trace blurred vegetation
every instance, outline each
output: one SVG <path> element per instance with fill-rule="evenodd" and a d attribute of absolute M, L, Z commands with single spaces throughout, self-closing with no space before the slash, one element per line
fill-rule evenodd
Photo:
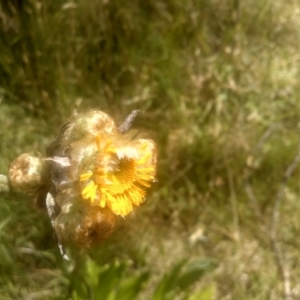
<path fill-rule="evenodd" d="M 300 171 L 298 167 L 300 112 L 300 34 L 300 6 L 297 0 L 260 1 L 180 0 L 79 0 L 69 1 L 47 0 L 11 0 L 0 3 L 0 173 L 5 175 L 11 161 L 20 153 L 36 151 L 43 153 L 63 122 L 75 111 L 86 111 L 91 108 L 98 108 L 110 114 L 119 124 L 132 109 L 141 109 L 145 112 L 135 121 L 135 127 L 146 130 L 158 144 L 159 155 L 158 182 L 151 192 L 147 203 L 126 220 L 119 220 L 117 232 L 102 246 L 88 252 L 71 248 L 73 263 L 64 262 L 59 254 L 51 226 L 45 213 L 36 209 L 33 203 L 23 195 L 12 192 L 0 194 L 0 299 L 163 299 L 210 300 L 296 299 L 300 297 L 299 214 Z"/>

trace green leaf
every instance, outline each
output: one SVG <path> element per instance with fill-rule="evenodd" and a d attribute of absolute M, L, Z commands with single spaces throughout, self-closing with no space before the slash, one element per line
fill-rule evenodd
<path fill-rule="evenodd" d="M 6 225 L 10 222 L 12 218 L 10 217 L 8 217 L 0 223 L 0 235 L 1 233 L 1 232 Z"/>
<path fill-rule="evenodd" d="M 169 293 L 173 291 L 174 293 L 174 289 L 177 287 L 178 283 L 178 277 L 182 268 L 185 264 L 186 263 L 186 259 L 180 262 L 173 267 L 169 272 L 165 274 L 160 282 L 157 287 L 153 295 L 152 299 L 155 300 L 165 300 L 167 296 L 165 296 Z"/>
<path fill-rule="evenodd" d="M 88 290 L 88 286 L 86 283 L 85 278 L 80 274 L 75 273 L 70 275 L 69 278 L 71 286 L 70 287 L 70 292 L 72 296 L 71 299 L 82 300 L 88 299 L 88 294 L 89 296 Z"/>
<path fill-rule="evenodd" d="M 73 290 L 72 295 L 70 299 L 71 300 L 85 300 L 85 299 L 80 297 L 77 292 L 78 291 L 74 291 Z"/>
<path fill-rule="evenodd" d="M 149 272 L 145 271 L 145 272 L 130 277 L 121 281 L 121 283 L 117 292 L 115 295 L 115 299 L 130 300 L 136 299 L 143 286 L 144 283 L 148 280 L 149 276 Z"/>
<path fill-rule="evenodd" d="M 88 283 L 93 286 L 97 286 L 98 284 L 98 278 L 100 270 L 99 264 L 98 266 L 92 259 L 88 258 L 86 264 L 86 275 L 88 279 Z M 102 266 L 102 268 L 108 268 L 108 265 L 104 265 L 106 266 Z"/>
<path fill-rule="evenodd" d="M 126 264 L 124 263 L 115 262 L 115 263 L 109 266 L 107 265 L 100 269 L 100 271 L 98 277 L 98 282 L 97 286 L 93 286 L 93 291 L 94 299 L 109 299 L 113 298 L 113 295 L 118 286 L 118 284 L 120 281 L 122 275 L 126 267 Z"/>
<path fill-rule="evenodd" d="M 215 295 L 215 286 L 213 285 L 211 285 L 195 293 L 186 299 L 189 300 L 210 300 L 214 299 Z"/>
<path fill-rule="evenodd" d="M 194 261 L 187 264 L 180 275 L 178 279 L 178 284 L 181 289 L 184 290 L 186 289 L 197 281 L 204 275 L 208 272 L 213 271 L 211 270 L 215 269 L 216 265 L 215 263 L 208 259 L 201 259 Z"/>
<path fill-rule="evenodd" d="M 7 249 L 5 245 L 0 244 L 0 267 L 2 268 L 9 267 L 13 267 L 14 265 L 14 261 L 11 255 L 11 253 L 8 248 Z"/>

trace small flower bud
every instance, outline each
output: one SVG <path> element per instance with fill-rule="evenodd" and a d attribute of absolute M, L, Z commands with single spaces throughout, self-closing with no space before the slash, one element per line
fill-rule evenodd
<path fill-rule="evenodd" d="M 42 174 L 43 166 L 45 162 L 42 158 L 25 153 L 18 157 L 11 163 L 8 174 L 11 186 L 15 189 L 29 195 L 34 195 L 37 191 L 42 185 Z"/>
<path fill-rule="evenodd" d="M 69 241 L 80 247 L 89 248 L 96 246 L 108 238 L 115 228 L 115 217 L 111 211 L 107 208 L 103 209 L 102 208 L 89 205 L 86 201 L 77 201 L 74 199 L 68 203 L 69 205 L 66 213 L 61 212 L 55 220 L 55 229 L 59 237 L 64 241 Z M 66 202 L 64 207 L 66 209 Z"/>
<path fill-rule="evenodd" d="M 118 131 L 112 118 L 104 112 L 95 110 L 92 110 L 88 112 L 80 115 L 75 118 L 74 122 L 75 126 L 71 134 L 71 142 L 76 141 L 88 135 L 91 135 L 95 136 L 99 134 L 104 133 L 114 134 Z"/>

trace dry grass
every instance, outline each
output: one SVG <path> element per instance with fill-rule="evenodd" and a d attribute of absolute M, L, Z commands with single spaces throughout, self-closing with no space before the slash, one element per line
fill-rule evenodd
<path fill-rule="evenodd" d="M 0 4 L 0 135 L 0 173 L 5 174 L 12 159 L 24 151 L 43 151 L 56 133 L 61 123 L 73 112 L 75 103 L 81 112 L 95 107 L 110 113 L 119 123 L 132 108 L 146 111 L 136 121 L 135 126 L 147 130 L 159 145 L 159 159 L 158 182 L 146 205 L 124 223 L 120 220 L 119 230 L 111 240 L 89 254 L 99 265 L 116 260 L 130 262 L 129 275 L 146 268 L 152 275 L 140 299 L 149 299 L 154 286 L 172 265 L 184 257 L 196 258 L 203 257 L 216 263 L 217 267 L 202 277 L 193 290 L 211 287 L 216 300 L 297 299 L 299 295 L 299 221 L 299 167 L 295 169 L 283 186 L 283 195 L 280 203 L 276 242 L 280 245 L 285 268 L 290 278 L 283 277 L 280 265 L 270 239 L 274 203 L 282 184 L 285 171 L 295 159 L 299 145 L 300 94 L 299 87 L 299 45 L 300 7 L 297 1 L 193 1 L 130 1 L 78 1 L 68 2 L 37 0 L 22 0 L 22 9 L 12 4 Z M 26 197 L 12 193 L 0 197 L 0 293 L 3 299 L 33 299 L 70 297 L 79 277 L 59 257 L 48 220 L 44 214 L 35 210 Z M 76 257 L 86 257 L 84 253 L 73 251 Z"/>

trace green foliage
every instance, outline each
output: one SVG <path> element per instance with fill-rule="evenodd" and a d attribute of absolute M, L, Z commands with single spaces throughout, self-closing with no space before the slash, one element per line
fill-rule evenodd
<path fill-rule="evenodd" d="M 11 269 L 13 266 L 13 259 L 6 246 L 7 242 L 6 240 L 5 233 L 3 230 L 9 223 L 11 220 L 11 218 L 9 216 L 7 219 L 3 220 L 0 224 L 0 242 L 1 240 L 0 249 L 0 265 L 2 270 L 4 270 L 10 267 Z"/>
<path fill-rule="evenodd" d="M 72 300 L 98 299 L 109 300 L 114 300 L 121 299 L 128 300 L 139 299 L 143 288 L 145 287 L 150 275 L 149 271 L 145 271 L 133 272 L 133 274 L 128 274 L 128 265 L 124 262 L 115 262 L 108 265 L 100 266 L 90 259 L 88 259 L 84 268 L 79 269 L 80 274 L 76 274 L 66 275 L 71 281 L 70 291 Z M 187 259 L 178 263 L 164 274 L 162 278 L 158 283 L 152 295 L 144 296 L 148 299 L 157 300 L 177 299 L 178 295 L 181 295 L 180 299 L 197 299 L 210 300 L 213 296 L 213 288 L 211 287 L 192 293 L 190 287 L 198 281 L 206 272 L 210 272 L 214 269 L 214 265 L 210 260 L 199 260 L 187 263 Z M 199 296 L 203 298 L 194 298 Z"/>
<path fill-rule="evenodd" d="M 93 260 L 88 260 L 85 270 L 81 270 L 83 281 L 71 286 L 72 290 L 72 295 L 71 299 L 107 299 L 111 300 L 118 299 L 136 299 L 143 285 L 147 280 L 149 276 L 148 272 L 145 271 L 138 274 L 131 275 L 126 277 L 126 263 L 124 262 L 119 263 L 117 262 L 99 267 Z"/>
<path fill-rule="evenodd" d="M 175 299 L 180 291 L 188 291 L 191 285 L 195 283 L 207 272 L 211 271 L 215 268 L 215 264 L 211 261 L 206 259 L 200 259 L 187 264 L 185 259 L 178 263 L 167 273 L 163 277 L 156 288 L 152 298 L 154 300 L 160 300 Z M 192 296 L 196 297 L 196 294 Z"/>

